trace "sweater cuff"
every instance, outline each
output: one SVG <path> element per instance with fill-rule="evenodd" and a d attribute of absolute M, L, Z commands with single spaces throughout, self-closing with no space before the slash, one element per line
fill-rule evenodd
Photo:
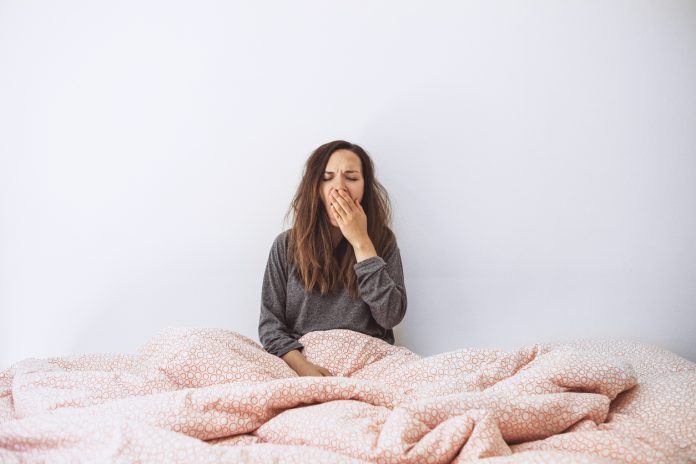
<path fill-rule="evenodd" d="M 304 347 L 304 345 L 303 345 L 297 341 L 292 340 L 294 341 L 288 345 L 281 348 L 276 352 L 276 356 L 281 357 L 293 350 L 297 349 L 301 351 Z"/>
<path fill-rule="evenodd" d="M 367 274 L 371 273 L 386 265 L 386 262 L 380 256 L 376 255 L 359 262 L 358 262 L 353 265 L 354 269 L 358 275 Z"/>

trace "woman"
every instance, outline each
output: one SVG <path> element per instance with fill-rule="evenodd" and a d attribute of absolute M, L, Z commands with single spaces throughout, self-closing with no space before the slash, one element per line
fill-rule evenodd
<path fill-rule="evenodd" d="M 272 244 L 263 280 L 261 308 L 259 323 L 259 338 L 266 351 L 280 357 L 300 376 L 329 376 L 333 374 L 323 367 L 308 362 L 302 353 L 303 346 L 297 339 L 312 330 L 349 329 L 370 335 L 394 344 L 393 328 L 403 319 L 408 306 L 400 254 L 395 237 L 390 228 L 391 211 L 386 190 L 375 178 L 372 160 L 360 146 L 339 139 L 318 147 L 307 160 L 302 180 L 288 212 L 294 211 L 294 227 L 279 234 Z"/>

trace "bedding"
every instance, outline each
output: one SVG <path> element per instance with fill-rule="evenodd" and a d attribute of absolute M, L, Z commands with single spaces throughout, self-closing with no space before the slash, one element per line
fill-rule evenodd
<path fill-rule="evenodd" d="M 167 327 L 134 353 L 96 353 L 41 359 L 27 358 L 0 372 L 0 463 L 101 462 L 386 463 L 542 463 L 603 463 L 696 462 L 696 364 L 662 348 L 626 340 L 592 340 L 526 345 L 513 350 L 466 348 L 424 357 L 407 349 L 361 333 L 342 329 L 310 332 L 300 338 L 307 359 L 334 372 L 334 377 L 300 377 L 281 359 L 266 352 L 258 342 L 226 329 Z"/>

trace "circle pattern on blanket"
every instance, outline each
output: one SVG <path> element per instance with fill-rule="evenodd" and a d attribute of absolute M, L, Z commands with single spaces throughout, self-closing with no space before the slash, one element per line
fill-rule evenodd
<path fill-rule="evenodd" d="M 367 335 L 343 329 L 307 333 L 300 340 L 305 358 L 332 371 L 333 377 L 299 377 L 281 359 L 266 352 L 258 343 L 234 331 L 219 329 L 167 328 L 133 354 L 88 354 L 68 357 L 25 360 L 0 373 L 0 461 L 63 461 L 75 455 L 86 461 L 97 460 L 107 449 L 118 449 L 121 461 L 215 462 L 371 462 L 468 462 L 486 458 L 486 462 L 687 462 L 694 457 L 696 408 L 689 399 L 696 397 L 696 365 L 664 349 L 628 341 L 608 340 L 527 345 L 511 351 L 467 348 L 426 357 Z"/>

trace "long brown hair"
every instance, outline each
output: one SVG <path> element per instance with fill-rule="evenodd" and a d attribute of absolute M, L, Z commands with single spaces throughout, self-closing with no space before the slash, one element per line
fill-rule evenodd
<path fill-rule="evenodd" d="M 332 226 L 321 202 L 320 188 L 326 166 L 330 157 L 336 150 L 345 149 L 355 153 L 361 160 L 364 188 L 361 204 L 366 215 L 368 234 L 379 256 L 383 256 L 396 244 L 394 235 L 391 229 L 392 219 L 391 205 L 385 188 L 376 180 L 373 162 L 365 150 L 358 145 L 342 140 L 337 140 L 322 145 L 315 149 L 306 162 L 301 181 L 285 218 L 293 211 L 294 215 L 293 225 L 288 238 L 288 267 L 295 262 L 297 275 L 304 284 L 305 292 L 317 289 L 323 295 L 329 293 L 340 280 L 354 298 L 359 298 L 356 276 L 353 266 L 357 261 L 352 247 L 345 239 L 334 249 L 332 244 L 331 231 Z"/>

